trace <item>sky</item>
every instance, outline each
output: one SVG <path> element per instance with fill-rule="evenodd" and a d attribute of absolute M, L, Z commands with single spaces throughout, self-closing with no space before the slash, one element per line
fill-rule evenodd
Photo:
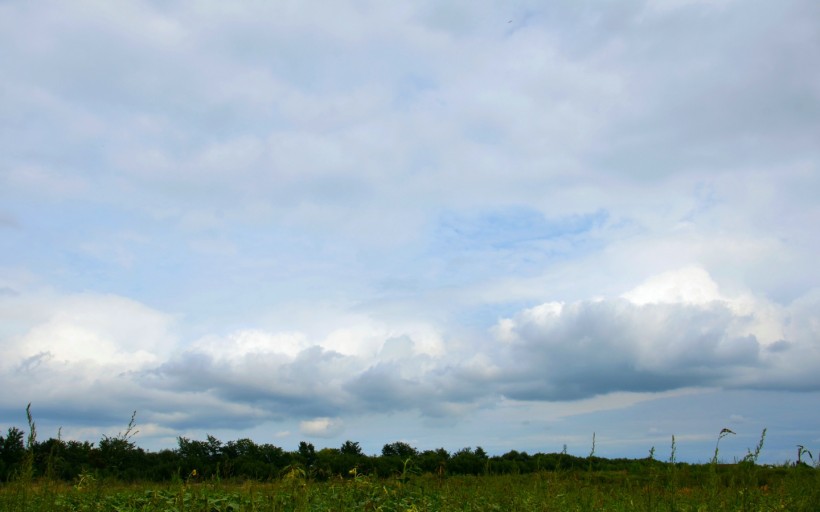
<path fill-rule="evenodd" d="M 123 431 L 136 410 L 137 444 L 151 450 L 176 447 L 177 438 L 251 439 L 293 450 L 303 441 L 330 448 L 352 439 L 373 455 L 386 443 L 405 441 L 420 449 L 482 447 L 490 454 L 518 451 L 590 454 L 612 457 L 669 457 L 674 435 L 679 461 L 709 461 L 722 428 L 737 433 L 721 440 L 721 460 L 742 459 L 768 428 L 761 461 L 795 461 L 797 443 L 820 452 L 820 135 L 820 4 L 814 0 L 432 1 L 73 2 L 0 0 L 0 430 L 25 425 L 25 407 L 30 402 L 40 436 L 93 441 Z"/>

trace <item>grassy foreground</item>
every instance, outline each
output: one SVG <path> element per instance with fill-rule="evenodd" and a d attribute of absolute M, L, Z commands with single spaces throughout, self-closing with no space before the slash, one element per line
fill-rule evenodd
<path fill-rule="evenodd" d="M 739 464 L 724 466 L 709 465 L 680 467 L 668 463 L 637 471 L 543 471 L 535 474 L 440 477 L 428 474 L 403 478 L 380 479 L 358 474 L 344 479 L 340 477 L 323 482 L 311 481 L 298 471 L 273 482 L 205 482 L 181 481 L 170 484 L 125 484 L 87 479 L 71 485 L 59 482 L 18 480 L 0 485 L 0 511 L 163 511 L 219 512 L 254 511 L 333 511 L 352 510 L 375 511 L 576 511 L 602 510 L 753 511 L 761 510 L 820 511 L 820 471 L 809 467 L 763 467 Z"/>

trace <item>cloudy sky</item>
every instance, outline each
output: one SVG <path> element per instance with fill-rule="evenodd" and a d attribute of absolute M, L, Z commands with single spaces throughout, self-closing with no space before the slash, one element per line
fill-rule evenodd
<path fill-rule="evenodd" d="M 335 448 L 349 438 L 376 454 L 384 443 L 404 440 L 421 449 L 483 446 L 490 454 L 516 450 L 589 454 L 593 433 L 600 456 L 645 457 L 653 445 L 663 459 L 675 434 L 679 460 L 708 461 L 722 427 L 738 432 L 720 445 L 726 460 L 744 456 L 768 427 L 763 458 L 774 463 L 796 458 L 796 443 L 820 449 L 820 201 L 820 4 L 814 0 L 742 1 L 725 0 L 318 2 L 33 2 L 0 1 L 0 429 L 23 425 L 29 401 L 42 436 L 93 440 L 123 430 L 136 409 L 140 445 L 151 450 L 175 446 L 178 434 L 202 440 L 207 432 L 225 441 L 248 437 L 294 450 L 301 440 Z"/>

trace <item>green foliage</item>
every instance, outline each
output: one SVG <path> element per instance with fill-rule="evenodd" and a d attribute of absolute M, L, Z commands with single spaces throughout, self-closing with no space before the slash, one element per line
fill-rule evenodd
<path fill-rule="evenodd" d="M 474 450 L 468 447 L 457 451 L 453 454 L 448 463 L 448 469 L 451 473 L 466 475 L 479 475 L 489 473 L 489 458 L 484 450 L 480 446 Z"/>
<path fill-rule="evenodd" d="M 766 510 L 815 511 L 820 495 L 818 472 L 795 467 L 760 468 L 767 483 L 758 487 L 749 487 L 734 478 L 737 467 L 718 469 L 724 482 L 713 499 L 706 483 L 708 475 L 703 466 L 692 466 L 680 472 L 680 487 L 672 491 L 662 477 L 657 483 L 650 482 L 646 473 L 629 474 L 620 471 L 596 470 L 591 473 L 586 469 L 557 472 L 540 472 L 519 475 L 453 476 L 442 482 L 432 475 L 412 475 L 405 480 L 397 478 L 379 479 L 360 474 L 347 480 L 332 479 L 322 482 L 310 480 L 304 470 L 294 467 L 273 482 L 221 484 L 211 481 L 196 482 L 191 480 L 168 484 L 123 485 L 113 482 L 101 482 L 90 476 L 80 484 L 64 486 L 47 491 L 41 486 L 32 487 L 23 500 L 11 486 L 0 486 L 0 511 L 77 512 L 83 511 L 158 512 L 175 511 L 204 512 L 348 510 L 414 511 L 497 510 L 523 511 L 538 510 L 604 510 L 623 511 L 676 510 L 683 511 Z"/>
<path fill-rule="evenodd" d="M 340 453 L 344 455 L 352 455 L 356 456 L 363 455 L 362 450 L 358 442 L 353 442 L 348 440 L 344 442 L 340 449 Z"/>
<path fill-rule="evenodd" d="M 382 457 L 397 457 L 401 459 L 405 459 L 409 457 L 414 457 L 418 455 L 418 453 L 416 449 L 407 443 L 403 442 L 393 442 L 395 443 L 385 444 L 382 449 Z"/>
<path fill-rule="evenodd" d="M 725 428 L 719 433 L 714 454 L 708 464 L 692 465 L 678 462 L 674 435 L 668 461 L 656 460 L 654 447 L 647 459 L 604 459 L 595 455 L 596 439 L 593 433 L 591 452 L 585 457 L 575 457 L 566 452 L 530 454 L 514 450 L 493 457 L 480 447 L 464 448 L 451 454 L 442 448 L 420 452 L 405 442 L 385 444 L 381 455 L 365 456 L 358 442 L 346 441 L 341 447 L 317 449 L 303 440 L 294 452 L 244 439 L 225 443 L 208 434 L 204 441 L 178 437 L 178 449 L 147 452 L 134 445 L 136 412 L 124 432 L 112 437 L 103 436 L 98 446 L 87 442 L 63 441 L 58 430 L 57 438 L 39 442 L 30 406 L 25 410 L 30 433 L 11 427 L 6 436 L 0 436 L 0 462 L 6 484 L 0 483 L 0 511 L 82 511 L 111 510 L 130 511 L 349 510 L 815 510 L 820 502 L 820 472 L 804 462 L 771 468 L 757 464 L 767 432 L 763 430 L 758 445 L 736 464 L 718 464 L 720 439 L 734 433 Z M 798 456 L 814 462 L 812 454 L 801 447 Z"/>
<path fill-rule="evenodd" d="M 12 477 L 14 469 L 20 467 L 26 453 L 24 439 L 25 435 L 23 431 L 16 427 L 10 427 L 6 437 L 0 436 L 0 481 L 7 481 Z"/>
<path fill-rule="evenodd" d="M 298 455 L 304 465 L 309 466 L 313 465 L 316 460 L 316 454 L 314 445 L 304 441 L 300 441 L 298 448 Z"/>

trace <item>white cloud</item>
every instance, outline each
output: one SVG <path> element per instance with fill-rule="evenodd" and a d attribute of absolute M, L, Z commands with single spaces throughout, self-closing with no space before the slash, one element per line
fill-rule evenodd
<path fill-rule="evenodd" d="M 723 300 L 718 291 L 717 284 L 712 280 L 707 272 L 701 268 L 695 267 L 691 267 L 667 272 L 653 278 L 622 296 L 634 304 L 640 305 L 664 303 L 676 303 L 705 305 L 711 302 Z"/>
<path fill-rule="evenodd" d="M 177 341 L 172 333 L 173 318 L 132 300 L 112 295 L 82 294 L 43 300 L 28 306 L 38 308 L 38 314 L 45 317 L 41 324 L 32 325 L 26 332 L 16 334 L 13 345 L 7 341 L 8 362 L 13 364 L 17 361 L 39 358 L 63 364 L 83 363 L 108 368 L 115 368 L 119 371 L 137 369 L 156 364 L 167 358 L 174 349 Z"/>
<path fill-rule="evenodd" d="M 309 347 L 304 334 L 296 332 L 288 333 L 269 333 L 258 330 L 243 330 L 231 334 L 226 337 L 211 336 L 198 340 L 191 345 L 191 349 L 222 361 L 237 361 L 249 357 L 255 357 L 274 354 L 279 354 L 291 359 L 295 358 L 301 351 Z"/>
<path fill-rule="evenodd" d="M 182 349 L 172 333 L 171 317 L 121 297 L 85 295 L 51 299 L 53 313 L 31 320 L 30 328 L 5 341 L 13 356 L 7 359 L 7 385 L 37 377 L 28 391 L 43 404 L 72 403 L 84 393 L 98 395 L 100 407 L 128 396 L 141 404 L 151 397 L 146 419 L 158 425 L 190 425 L 205 415 L 174 412 L 181 397 L 195 398 L 233 425 L 252 425 L 276 417 L 339 417 L 360 412 L 382 412 L 414 409 L 430 417 L 460 416 L 478 408 L 491 407 L 504 397 L 524 401 L 576 400 L 622 392 L 655 393 L 703 386 L 752 389 L 816 389 L 820 384 L 812 372 L 820 357 L 815 335 L 820 331 L 812 294 L 784 308 L 750 295 L 728 295 L 701 268 L 689 267 L 657 275 L 619 298 L 562 303 L 552 302 L 521 310 L 499 322 L 490 332 L 500 343 L 475 338 L 466 344 L 428 326 L 397 336 L 358 316 L 358 327 L 333 330 L 326 337 L 312 340 L 304 333 L 240 330 L 225 336 L 208 335 Z M 324 424 L 328 438 L 335 435 L 334 422 L 305 420 L 304 432 L 319 432 Z M 434 352 L 425 348 L 424 338 L 433 340 Z M 62 385 L 67 379 L 74 383 L 70 389 Z"/>
<path fill-rule="evenodd" d="M 549 303 L 522 311 L 514 317 L 501 320 L 495 330 L 498 339 L 511 347 L 506 366 L 507 382 L 502 388 L 509 397 L 528 399 L 571 399 L 616 391 L 659 391 L 690 386 L 710 386 L 780 388 L 787 381 L 800 381 L 813 388 L 820 384 L 803 362 L 808 358 L 817 363 L 817 346 L 802 329 L 790 329 L 789 315 L 799 303 L 787 308 L 778 307 L 763 299 L 748 296 L 724 297 L 708 274 L 700 268 L 690 267 L 653 277 L 621 298 L 563 304 Z"/>
<path fill-rule="evenodd" d="M 333 437 L 342 432 L 344 428 L 342 422 L 338 420 L 324 417 L 300 422 L 299 426 L 301 434 L 313 437 L 328 438 Z"/>
<path fill-rule="evenodd" d="M 0 46 L 4 47 L 0 107 L 4 122 L 0 148 L 0 338 L 3 385 L 16 390 L 37 375 L 26 392 L 64 413 L 71 408 L 108 421 L 104 408 L 132 401 L 160 428 L 290 421 L 274 430 L 295 430 L 297 421 L 411 411 L 442 422 L 483 413 L 508 400 L 590 400 L 630 390 L 649 393 L 702 386 L 816 390 L 817 341 L 818 163 L 820 76 L 816 62 L 817 2 L 798 0 L 749 7 L 740 2 L 632 1 L 595 5 L 556 1 L 547 7 L 529 0 L 506 5 L 478 2 L 359 5 L 125 4 L 115 9 L 78 4 L 5 2 L 0 7 Z"/>

